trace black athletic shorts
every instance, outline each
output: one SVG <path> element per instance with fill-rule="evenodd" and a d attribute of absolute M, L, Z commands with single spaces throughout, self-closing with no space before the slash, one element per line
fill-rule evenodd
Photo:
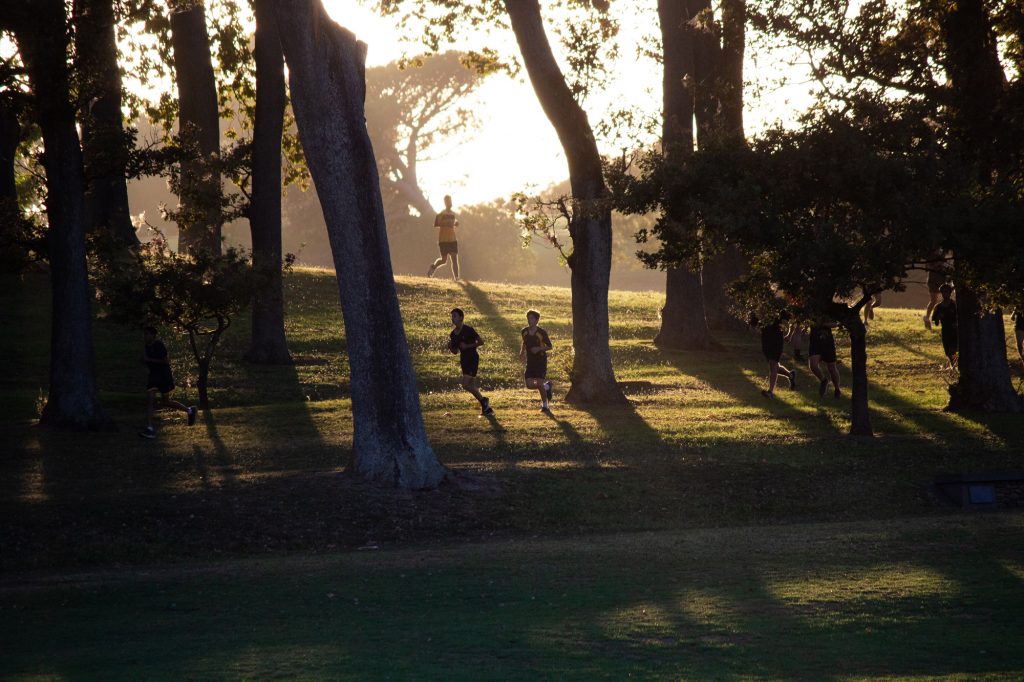
<path fill-rule="evenodd" d="M 460 356 L 460 363 L 462 374 L 466 376 L 476 377 L 478 372 L 479 364 L 479 357 L 478 353 L 474 351 L 470 353 L 462 353 Z"/>
<path fill-rule="evenodd" d="M 440 242 L 439 245 L 440 257 L 445 258 L 449 255 L 458 255 L 458 242 Z"/>
<path fill-rule="evenodd" d="M 762 352 L 767 360 L 778 362 L 781 358 L 783 352 L 784 342 L 784 338 L 781 331 L 775 332 L 762 332 L 761 340 Z"/>
<path fill-rule="evenodd" d="M 545 379 L 547 370 L 547 359 L 546 355 L 540 354 L 530 354 L 528 356 L 525 374 L 525 379 Z"/>
<path fill-rule="evenodd" d="M 831 334 L 826 335 L 812 334 L 809 345 L 808 356 L 820 356 L 820 360 L 827 363 L 833 363 L 837 361 L 837 355 L 836 346 L 834 338 Z"/>
<path fill-rule="evenodd" d="M 170 376 L 164 375 L 165 376 L 150 374 L 147 383 L 147 390 L 156 389 L 163 394 L 167 394 L 174 390 L 175 386 Z"/>

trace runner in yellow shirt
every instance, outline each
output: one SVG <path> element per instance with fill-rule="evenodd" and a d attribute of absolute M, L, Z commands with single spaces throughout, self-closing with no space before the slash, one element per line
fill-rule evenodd
<path fill-rule="evenodd" d="M 440 257 L 434 261 L 428 270 L 427 276 L 431 277 L 439 267 L 443 266 L 450 257 L 453 277 L 457 282 L 459 278 L 458 245 L 455 228 L 459 225 L 455 214 L 452 210 L 452 197 L 447 195 L 444 198 L 445 209 L 435 217 L 434 226 L 438 228 L 438 237 Z"/>

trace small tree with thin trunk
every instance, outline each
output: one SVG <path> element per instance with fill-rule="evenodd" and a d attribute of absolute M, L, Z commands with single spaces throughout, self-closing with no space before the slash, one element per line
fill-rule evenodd
<path fill-rule="evenodd" d="M 199 406 L 205 410 L 210 408 L 208 391 L 210 370 L 224 332 L 267 280 L 266 274 L 253 269 L 248 255 L 238 249 L 228 248 L 221 255 L 198 251 L 194 253 L 174 253 L 158 231 L 153 239 L 134 250 L 104 248 L 94 267 L 98 298 L 110 310 L 111 318 L 130 325 L 161 324 L 187 334 L 198 373 L 197 385 Z"/>

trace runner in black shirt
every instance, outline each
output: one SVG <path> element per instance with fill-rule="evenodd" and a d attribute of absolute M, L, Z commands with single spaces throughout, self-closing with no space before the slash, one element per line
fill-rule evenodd
<path fill-rule="evenodd" d="M 451 320 L 454 327 L 449 339 L 449 349 L 451 353 L 460 355 L 461 377 L 460 382 L 463 388 L 474 396 L 480 404 L 483 415 L 490 415 L 494 413 L 488 399 L 481 394 L 477 386 L 477 376 L 479 364 L 479 356 L 476 349 L 485 343 L 473 328 L 463 323 L 464 315 L 462 309 L 456 308 L 451 311 Z"/>
<path fill-rule="evenodd" d="M 197 412 L 196 407 L 189 407 L 169 397 L 175 387 L 168 359 L 168 353 L 166 347 L 157 337 L 155 328 L 148 326 L 144 328 L 144 353 L 142 362 L 147 365 L 149 372 L 147 384 L 147 425 L 138 435 L 148 439 L 155 439 L 155 430 L 153 426 L 153 416 L 155 409 L 155 394 L 160 393 L 162 398 L 161 407 L 170 407 L 186 412 L 188 425 L 194 425 Z"/>
<path fill-rule="evenodd" d="M 552 385 L 550 381 L 546 381 L 547 361 L 547 352 L 553 348 L 546 331 L 538 326 L 540 313 L 531 309 L 527 314 L 528 326 L 521 331 L 522 343 L 519 357 L 526 362 L 525 379 L 525 387 L 537 389 L 541 397 L 541 412 L 550 413 L 549 403 L 552 397 Z"/>
<path fill-rule="evenodd" d="M 941 325 L 941 336 L 944 352 L 949 362 L 947 369 L 952 369 L 956 367 L 958 351 L 958 343 L 957 308 L 955 301 L 950 298 L 953 288 L 949 283 L 942 285 L 940 292 L 943 300 L 936 305 L 932 313 L 932 322 Z"/>

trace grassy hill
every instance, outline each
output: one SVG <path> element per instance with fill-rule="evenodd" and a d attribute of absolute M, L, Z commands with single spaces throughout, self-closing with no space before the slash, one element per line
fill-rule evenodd
<path fill-rule="evenodd" d="M 493 474 L 504 492 L 467 503 L 463 496 L 429 503 L 430 513 L 412 510 L 423 502 L 413 497 L 402 521 L 385 512 L 364 519 L 360 496 L 350 492 L 326 520 L 280 492 L 297 487 L 306 495 L 338 496 L 336 471 L 347 463 L 351 434 L 343 333 L 334 279 L 320 270 L 299 270 L 286 277 L 289 342 L 297 363 L 288 367 L 255 367 L 239 361 L 248 337 L 247 319 L 235 322 L 212 372 L 212 412 L 191 429 L 176 415 L 166 415 L 155 444 L 134 435 L 143 416 L 144 369 L 138 361 L 141 340 L 136 332 L 100 319 L 96 325 L 97 368 L 103 401 L 122 428 L 114 434 L 55 434 L 30 426 L 46 386 L 48 325 L 46 284 L 38 275 L 4 289 L 2 304 L 10 316 L 1 351 L 11 361 L 0 385 L 4 416 L 2 436 L 13 447 L 0 476 L 0 494 L 15 515 L 28 514 L 31 522 L 16 531 L 26 550 L 16 563 L 87 562 L 152 554 L 207 554 L 226 542 L 212 520 L 210 534 L 175 533 L 160 543 L 146 539 L 157 525 L 178 526 L 158 516 L 137 518 L 132 500 L 147 500 L 150 509 L 196 507 L 190 513 L 230 515 L 221 490 L 258 509 L 252 528 L 225 544 L 235 550 L 347 546 L 373 541 L 494 532 L 611 530 L 890 517 L 941 511 L 928 486 L 937 472 L 1019 465 L 1024 442 L 1024 419 L 1004 416 L 955 415 L 944 412 L 946 381 L 937 334 L 924 331 L 917 311 L 881 309 L 870 334 L 871 397 L 878 438 L 867 442 L 846 437 L 849 399 L 819 399 L 807 370 L 800 391 L 779 390 L 776 402 L 760 397 L 764 368 L 755 336 L 726 337 L 724 353 L 664 353 L 653 346 L 661 300 L 656 294 L 612 292 L 611 313 L 613 360 L 633 407 L 580 409 L 556 402 L 553 418 L 540 414 L 534 393 L 521 388 L 517 335 L 528 307 L 540 309 L 556 348 L 551 361 L 555 380 L 565 376 L 570 357 L 569 291 L 563 289 L 401 278 L 398 287 L 430 437 L 441 459 L 450 466 L 478 474 Z M 498 415 L 494 424 L 478 417 L 474 401 L 456 386 L 456 360 L 444 350 L 448 309 L 459 305 L 485 339 L 480 374 Z M 86 522 L 85 540 L 56 548 L 32 539 L 34 522 L 44 529 L 58 523 L 55 509 L 105 507 L 114 498 L 120 510 Z M 261 538 L 257 521 L 284 509 L 298 519 L 315 515 L 301 532 Z M 183 339 L 168 337 L 179 385 L 194 375 Z M 124 534 L 111 529 L 131 517 Z"/>
<path fill-rule="evenodd" d="M 878 437 L 868 441 L 847 437 L 848 400 L 819 399 L 806 369 L 802 388 L 768 403 L 759 394 L 765 371 L 755 336 L 726 336 L 722 353 L 663 353 L 653 346 L 661 300 L 658 295 L 612 292 L 613 362 L 633 406 L 579 410 L 556 401 L 552 418 L 538 412 L 534 394 L 521 388 L 516 352 L 525 309 L 538 308 L 556 346 L 552 374 L 564 378 L 569 358 L 569 295 L 565 289 L 399 278 L 398 287 L 430 437 L 445 464 L 480 477 L 480 489 L 448 487 L 416 494 L 380 490 L 338 474 L 349 457 L 351 433 L 343 335 L 335 281 L 323 271 L 299 270 L 286 277 L 289 343 L 298 363 L 289 367 L 252 367 L 239 361 L 248 337 L 247 319 L 235 322 L 212 374 L 214 409 L 190 429 L 177 414 L 165 416 L 153 443 L 134 435 L 144 415 L 139 333 L 97 319 L 97 369 L 104 404 L 121 427 L 117 433 L 59 433 L 33 426 L 47 380 L 48 296 L 45 279 L 36 275 L 0 288 L 5 322 L 0 351 L 9 364 L 0 376 L 0 573 L 0 670 L 15 679 L 264 677 L 481 679 L 625 677 L 723 679 L 1019 679 L 1023 671 L 1024 514 L 965 515 L 942 505 L 929 489 L 936 472 L 1021 466 L 1024 419 L 943 413 L 946 382 L 937 335 L 924 331 L 917 311 L 880 309 L 869 337 L 872 406 Z M 480 367 L 498 419 L 484 420 L 455 382 L 456 360 L 444 351 L 448 310 L 457 304 L 486 339 Z M 183 340 L 166 336 L 180 385 L 192 374 Z"/>

